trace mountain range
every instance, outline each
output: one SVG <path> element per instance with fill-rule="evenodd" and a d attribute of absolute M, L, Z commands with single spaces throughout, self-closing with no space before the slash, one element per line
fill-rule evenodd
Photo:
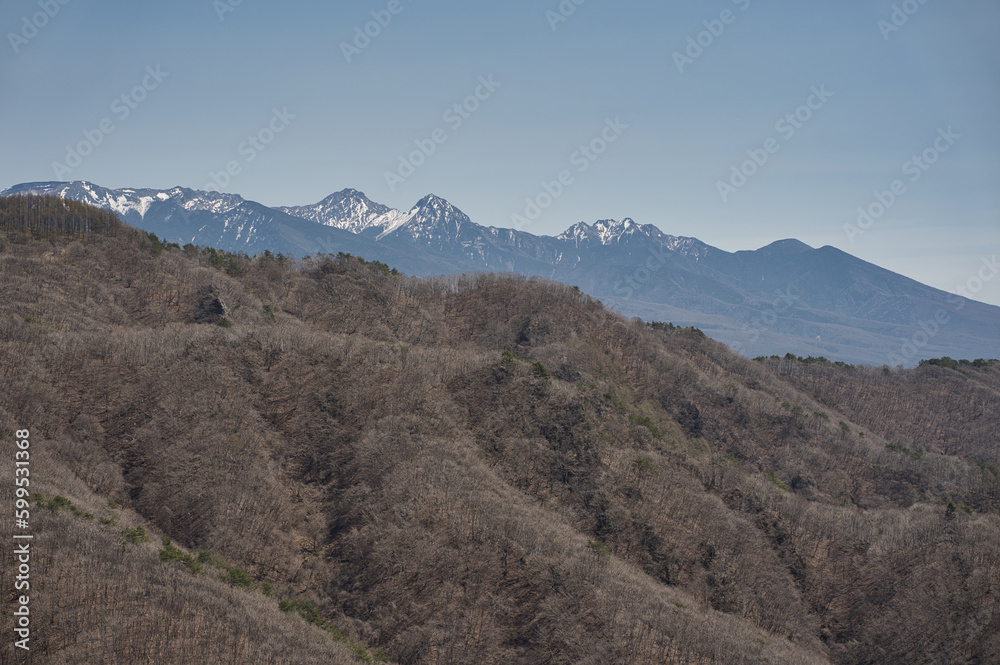
<path fill-rule="evenodd" d="M 571 284 L 627 315 L 696 327 L 747 356 L 780 355 L 822 356 L 848 363 L 913 366 L 922 359 L 946 356 L 965 358 L 1000 357 L 1000 308 L 953 295 L 871 264 L 830 246 L 815 248 L 789 238 L 754 251 L 726 252 L 693 238 L 668 235 L 655 226 L 627 219 L 577 223 L 558 236 L 539 236 L 520 230 L 481 226 L 445 199 L 431 193 L 406 212 L 380 204 L 354 189 L 343 189 L 312 205 L 272 208 L 234 194 L 186 189 L 108 189 L 85 181 L 27 183 L 11 187 L 0 195 L 48 194 L 92 204 L 116 212 L 125 222 L 171 241 L 252 254 L 268 251 L 296 256 L 343 252 L 383 262 L 411 275 L 423 276 L 481 272 L 509 272 Z"/>

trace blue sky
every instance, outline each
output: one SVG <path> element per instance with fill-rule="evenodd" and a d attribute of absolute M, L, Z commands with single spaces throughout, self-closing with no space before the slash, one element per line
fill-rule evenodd
<path fill-rule="evenodd" d="M 237 171 L 223 189 L 269 205 L 307 204 L 345 187 L 359 188 L 375 200 L 406 210 L 427 193 L 441 194 L 480 223 L 554 235 L 578 221 L 628 217 L 729 250 L 754 248 L 791 236 L 815 246 L 828 244 L 947 291 L 974 278 L 983 261 L 1000 251 L 1000 7 L 995 0 L 807 3 L 718 0 L 664 3 L 595 0 L 486 3 L 377 0 L 353 3 L 184 0 L 168 3 L 66 0 L 7 0 L 0 8 L 0 119 L 0 189 L 24 181 L 86 179 L 108 187 L 205 187 L 233 161 Z M 972 295 L 1000 305 L 1000 277 L 994 277 Z M 66 148 L 92 143 L 76 167 Z M 858 228 L 859 207 L 880 214 Z"/>

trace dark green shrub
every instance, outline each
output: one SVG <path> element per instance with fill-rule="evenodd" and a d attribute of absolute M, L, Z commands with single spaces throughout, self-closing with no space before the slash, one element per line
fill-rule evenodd
<path fill-rule="evenodd" d="M 251 588 L 253 585 L 253 579 L 243 567 L 228 568 L 228 581 L 231 586 L 247 589 Z"/>
<path fill-rule="evenodd" d="M 162 542 L 164 548 L 159 550 L 159 556 L 162 562 L 167 562 L 176 561 L 185 565 L 192 574 L 196 574 L 200 573 L 202 569 L 202 565 L 197 562 L 193 556 L 184 552 L 172 544 L 168 537 L 163 537 Z"/>
<path fill-rule="evenodd" d="M 120 531 L 125 538 L 134 544 L 138 544 L 151 541 L 145 529 L 141 525 L 134 528 L 125 527 L 120 529 Z"/>

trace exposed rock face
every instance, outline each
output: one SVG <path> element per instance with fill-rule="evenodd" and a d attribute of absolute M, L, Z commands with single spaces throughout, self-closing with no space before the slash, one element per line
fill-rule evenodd
<path fill-rule="evenodd" d="M 197 305 L 195 307 L 192 318 L 195 323 L 199 323 L 216 324 L 224 318 L 228 313 L 228 309 L 223 301 L 219 292 L 215 287 L 209 287 L 202 290 L 198 295 Z"/>

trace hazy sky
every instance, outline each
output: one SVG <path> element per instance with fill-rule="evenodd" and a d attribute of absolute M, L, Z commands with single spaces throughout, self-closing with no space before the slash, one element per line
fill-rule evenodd
<path fill-rule="evenodd" d="M 819 3 L 724 0 L 662 3 L 597 0 L 510 0 L 500 3 L 417 0 L 379 0 L 353 3 L 184 0 L 150 3 L 119 0 L 5 0 L 0 7 L 0 119 L 0 189 L 24 181 L 85 179 L 111 188 L 225 185 L 223 189 L 269 205 L 307 204 L 345 187 L 359 188 L 374 200 L 405 210 L 431 191 L 450 200 L 480 224 L 520 228 L 538 234 L 556 234 L 578 221 L 628 217 L 729 250 L 754 248 L 792 236 L 818 247 L 827 244 L 948 291 L 968 282 L 1000 249 L 1000 8 L 996 0 L 853 0 Z M 1000 305 L 1000 276 L 991 275 L 973 295 Z M 859 206 L 874 214 L 859 227 Z"/>

